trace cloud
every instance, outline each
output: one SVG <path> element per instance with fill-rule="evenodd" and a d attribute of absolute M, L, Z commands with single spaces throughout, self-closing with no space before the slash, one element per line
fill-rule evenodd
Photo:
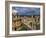
<path fill-rule="evenodd" d="M 38 8 L 32 7 L 34 8 L 28 7 L 14 7 L 11 9 L 18 11 L 18 14 L 21 15 L 40 15 L 40 8 Z"/>

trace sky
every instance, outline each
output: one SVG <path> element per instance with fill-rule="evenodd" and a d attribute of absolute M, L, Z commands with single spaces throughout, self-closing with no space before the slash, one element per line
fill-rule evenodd
<path fill-rule="evenodd" d="M 27 15 L 31 16 L 32 15 L 40 15 L 40 8 L 30 7 L 12 7 L 12 10 L 16 12 L 14 13 L 18 13 L 18 15 Z"/>

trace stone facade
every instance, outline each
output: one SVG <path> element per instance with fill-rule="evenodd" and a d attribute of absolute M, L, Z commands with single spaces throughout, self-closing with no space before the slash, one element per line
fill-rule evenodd
<path fill-rule="evenodd" d="M 17 20 L 21 19 L 21 22 L 27 26 L 27 27 L 32 29 L 33 30 L 39 30 L 40 28 L 40 16 L 15 16 L 15 18 L 14 16 L 12 20 L 15 20 L 19 19 Z M 12 25 L 14 29 L 16 25 L 13 24 L 16 24 L 12 21 Z"/>

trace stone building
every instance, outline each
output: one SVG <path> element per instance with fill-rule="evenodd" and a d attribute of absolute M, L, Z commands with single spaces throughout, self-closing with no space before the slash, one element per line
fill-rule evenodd
<path fill-rule="evenodd" d="M 13 20 L 18 19 L 18 20 L 21 19 L 24 24 L 29 28 L 32 28 L 32 30 L 39 30 L 40 28 L 40 16 L 15 16 L 13 19 Z M 14 29 L 15 27 L 14 23 L 15 25 L 15 23 L 12 22 L 13 26 Z"/>

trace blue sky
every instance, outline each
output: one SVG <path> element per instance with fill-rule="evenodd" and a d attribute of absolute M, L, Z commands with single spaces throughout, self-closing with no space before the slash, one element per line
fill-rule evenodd
<path fill-rule="evenodd" d="M 12 10 L 16 10 L 19 15 L 31 15 L 29 16 L 34 15 L 40 15 L 40 8 L 30 7 L 12 7 Z"/>

